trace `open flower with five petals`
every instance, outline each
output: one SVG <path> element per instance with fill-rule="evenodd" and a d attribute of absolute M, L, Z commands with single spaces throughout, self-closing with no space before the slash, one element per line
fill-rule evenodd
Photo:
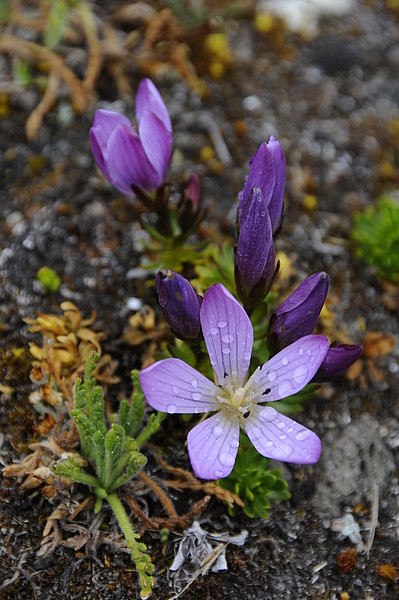
<path fill-rule="evenodd" d="M 234 465 L 239 443 L 240 427 L 244 430 L 258 452 L 267 457 L 283 461 L 302 464 L 311 464 L 317 461 L 321 452 L 321 442 L 315 433 L 262 403 L 279 400 L 300 391 L 314 376 L 328 351 L 329 345 L 327 337 L 319 335 L 309 335 L 290 345 L 260 367 L 247 379 L 253 344 L 253 330 L 251 322 L 244 309 L 222 284 L 216 284 L 205 293 L 200 311 L 201 326 L 217 383 L 211 381 L 180 359 L 170 358 L 159 361 L 141 371 L 140 378 L 142 388 L 148 402 L 155 409 L 169 413 L 200 413 L 217 412 L 199 423 L 188 433 L 188 452 L 194 472 L 198 477 L 205 479 L 218 479 L 228 476 Z"/>

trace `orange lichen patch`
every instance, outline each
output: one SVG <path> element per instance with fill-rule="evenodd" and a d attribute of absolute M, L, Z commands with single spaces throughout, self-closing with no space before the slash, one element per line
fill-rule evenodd
<path fill-rule="evenodd" d="M 349 549 L 342 552 L 337 556 L 336 562 L 338 570 L 342 572 L 346 572 L 352 569 L 355 565 L 357 561 L 357 553 L 356 549 Z"/>
<path fill-rule="evenodd" d="M 388 564 L 382 564 L 377 567 L 376 571 L 379 576 L 385 581 L 389 583 L 392 583 L 397 581 L 399 576 L 398 569 L 392 565 Z"/>

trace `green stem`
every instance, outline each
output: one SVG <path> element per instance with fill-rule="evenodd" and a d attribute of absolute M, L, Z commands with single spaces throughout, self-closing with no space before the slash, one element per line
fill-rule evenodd
<path fill-rule="evenodd" d="M 140 578 L 141 592 L 140 596 L 144 599 L 150 596 L 152 592 L 152 586 L 154 582 L 152 575 L 154 568 L 149 556 L 145 554 L 146 546 L 142 543 L 138 542 L 139 535 L 134 531 L 124 508 L 117 494 L 113 492 L 106 496 L 107 499 L 116 517 L 126 540 Z"/>

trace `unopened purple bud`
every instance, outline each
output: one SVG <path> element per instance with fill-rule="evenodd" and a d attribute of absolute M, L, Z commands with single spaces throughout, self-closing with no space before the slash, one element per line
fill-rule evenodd
<path fill-rule="evenodd" d="M 330 347 L 325 358 L 315 376 L 316 377 L 312 380 L 316 382 L 321 382 L 341 376 L 361 355 L 363 351 L 363 346 L 361 345 L 343 344 L 337 345 L 334 342 Z"/>
<path fill-rule="evenodd" d="M 159 92 L 153 83 L 148 79 L 143 79 L 140 84 L 136 98 L 136 117 L 138 132 L 126 116 L 107 110 L 97 110 L 90 133 L 90 139 L 94 156 L 101 171 L 118 190 L 127 195 L 133 195 L 132 187 L 151 192 L 162 186 L 171 160 L 173 138 L 171 122 L 166 108 Z"/>
<path fill-rule="evenodd" d="M 312 275 L 303 281 L 298 287 L 277 309 L 272 315 L 269 324 L 268 336 L 267 340 L 270 351 L 274 354 L 300 338 L 310 334 L 314 328 L 325 301 L 327 295 L 329 283 L 329 278 L 326 273 L 322 272 Z"/>
<path fill-rule="evenodd" d="M 158 299 L 164 315 L 174 335 L 180 339 L 189 340 L 194 340 L 199 338 L 201 332 L 200 319 L 200 308 L 202 299 L 195 291 L 188 280 L 177 273 L 170 270 L 163 270 L 158 272 L 156 280 L 156 287 L 158 295 Z"/>
<path fill-rule="evenodd" d="M 247 309 L 251 309 L 261 302 L 269 290 L 275 274 L 275 252 L 270 218 L 262 192 L 260 188 L 254 187 L 251 193 L 249 203 L 241 225 L 235 259 L 235 278 L 237 294 Z"/>
<path fill-rule="evenodd" d="M 264 142 L 250 160 L 249 165 L 249 174 L 243 189 L 239 194 L 239 204 L 237 218 L 239 227 L 241 227 L 242 222 L 249 205 L 250 197 L 253 188 L 258 187 L 261 189 L 271 220 L 273 235 L 277 230 L 281 223 L 283 205 L 286 170 L 286 165 L 284 152 L 281 143 L 272 136 L 270 136 L 269 143 Z"/>
<path fill-rule="evenodd" d="M 200 203 L 201 195 L 201 191 L 200 182 L 197 174 L 193 173 L 190 177 L 184 189 L 183 195 L 185 202 L 191 202 L 194 210 L 198 210 Z"/>

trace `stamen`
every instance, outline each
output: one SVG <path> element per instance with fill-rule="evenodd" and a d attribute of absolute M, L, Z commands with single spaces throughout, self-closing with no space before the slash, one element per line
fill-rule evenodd
<path fill-rule="evenodd" d="M 266 395 L 270 393 L 271 392 L 271 388 L 267 388 L 262 394 L 262 395 Z"/>
<path fill-rule="evenodd" d="M 249 417 L 250 413 L 249 409 L 248 411 L 243 414 L 243 418 L 247 419 Z"/>

